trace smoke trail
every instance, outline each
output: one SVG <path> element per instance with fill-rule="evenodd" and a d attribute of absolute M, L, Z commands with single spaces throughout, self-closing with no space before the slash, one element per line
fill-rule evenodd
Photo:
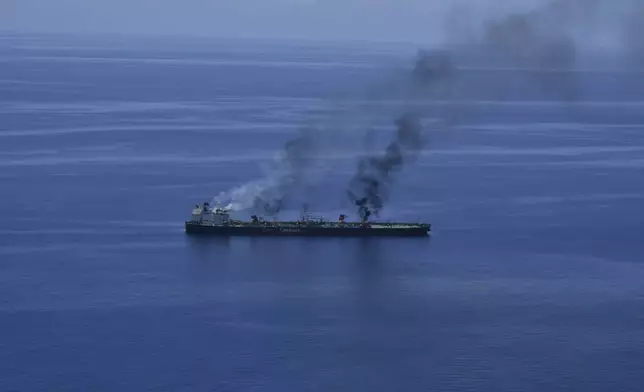
<path fill-rule="evenodd" d="M 574 17 L 581 14 L 576 11 L 581 8 L 576 0 L 554 0 L 548 2 L 545 6 L 522 13 L 513 13 L 502 18 L 486 22 L 484 27 L 483 42 L 484 47 L 494 60 L 525 70 L 543 88 L 560 96 L 565 99 L 574 99 L 577 95 L 578 86 L 574 71 L 578 55 L 578 49 L 571 32 Z M 585 1 L 587 6 L 593 1 Z"/>
<path fill-rule="evenodd" d="M 402 113 L 395 121 L 396 131 L 393 139 L 386 148 L 383 154 L 375 156 L 366 156 L 359 160 L 354 176 L 350 181 L 347 193 L 348 197 L 358 208 L 358 213 L 362 221 L 366 221 L 372 213 L 379 214 L 389 197 L 394 180 L 404 165 L 413 162 L 424 146 L 425 139 L 423 133 L 423 128 L 418 114 L 409 108 L 405 108 Z M 415 100 L 430 92 L 436 97 L 449 94 L 449 89 L 452 83 L 455 69 L 449 52 L 443 51 L 426 52 L 420 51 L 410 79 L 411 84 L 408 99 Z"/>
<path fill-rule="evenodd" d="M 628 59 L 634 63 L 638 67 L 644 66 L 644 39 L 641 37 L 644 37 L 644 2 L 635 0 L 629 6 L 627 19 L 623 27 L 623 36 L 625 43 L 625 48 Z"/>
<path fill-rule="evenodd" d="M 613 2 L 606 0 L 549 0 L 538 7 L 529 11 L 509 13 L 499 18 L 483 21 L 483 32 L 472 42 L 484 53 L 476 52 L 464 53 L 465 56 L 480 55 L 506 66 L 525 72 L 538 86 L 567 100 L 577 99 L 579 95 L 579 81 L 576 69 L 580 51 L 575 34 L 584 36 L 591 32 L 602 17 L 599 7 L 615 7 Z M 396 121 L 396 135 L 382 155 L 365 157 L 359 161 L 355 174 L 350 183 L 347 193 L 352 202 L 357 206 L 361 218 L 366 221 L 372 213 L 378 214 L 388 199 L 396 176 L 404 165 L 412 161 L 423 146 L 422 129 L 417 114 L 407 108 Z M 457 68 L 449 51 L 437 52 L 421 52 L 411 76 L 412 84 L 412 100 L 430 93 L 432 98 L 454 97 Z M 629 54 L 644 60 L 644 46 L 641 33 L 644 29 L 644 6 L 635 0 L 626 6 L 632 16 L 627 28 L 632 40 L 627 41 Z"/>

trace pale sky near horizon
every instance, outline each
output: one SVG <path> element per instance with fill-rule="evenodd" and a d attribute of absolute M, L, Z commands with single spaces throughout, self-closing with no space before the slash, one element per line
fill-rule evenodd
<path fill-rule="evenodd" d="M 469 37 L 480 34 L 482 23 L 515 12 L 524 12 L 556 4 L 574 18 L 564 21 L 546 17 L 546 30 L 568 29 L 581 44 L 600 45 L 609 44 L 624 38 L 615 34 L 625 22 L 638 26 L 644 23 L 644 0 L 0 0 L 0 29 L 21 32 L 150 34 L 250 38 L 286 38 L 341 41 L 346 40 L 391 41 L 438 44 L 448 41 L 459 42 L 459 37 L 470 43 Z M 643 40 L 631 33 L 628 38 L 634 42 Z M 639 36 L 641 28 L 631 29 Z"/>
<path fill-rule="evenodd" d="M 228 37 L 271 37 L 313 39 L 400 41 L 435 43 L 442 41 L 448 24 L 459 23 L 454 18 L 456 4 L 468 4 L 459 10 L 467 9 L 473 14 L 489 13 L 497 3 L 491 0 L 214 0 L 0 0 L 0 29 L 31 32 L 169 34 L 177 34 Z M 515 4 L 529 4 L 539 0 L 514 0 Z"/>

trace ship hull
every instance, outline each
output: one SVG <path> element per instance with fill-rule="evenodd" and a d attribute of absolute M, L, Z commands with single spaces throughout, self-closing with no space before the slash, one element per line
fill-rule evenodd
<path fill-rule="evenodd" d="M 304 226 L 295 228 L 293 227 L 288 227 L 252 225 L 246 226 L 226 226 L 206 225 L 195 222 L 185 222 L 185 230 L 187 234 L 196 235 L 225 236 L 302 236 L 325 237 L 424 237 L 429 235 L 430 225 L 419 225 L 412 227 L 381 227 L 377 228 L 361 227 L 344 227 L 332 226 L 328 227 Z"/>

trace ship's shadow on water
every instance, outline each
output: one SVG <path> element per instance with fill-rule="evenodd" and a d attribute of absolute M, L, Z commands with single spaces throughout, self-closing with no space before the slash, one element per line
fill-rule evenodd
<path fill-rule="evenodd" d="M 202 253 L 206 254 L 214 250 L 221 251 L 228 249 L 230 249 L 233 239 L 229 237 L 223 236 L 214 236 L 210 237 L 204 236 L 190 236 L 186 235 L 186 240 L 190 249 L 197 254 Z"/>
<path fill-rule="evenodd" d="M 428 238 L 380 238 L 274 237 L 241 237 L 189 236 L 186 241 L 186 255 L 198 281 L 217 282 L 238 276 L 262 276 L 277 281 L 287 280 L 294 277 L 302 281 L 314 281 L 322 276 L 353 280 L 351 286 L 361 292 L 368 293 L 374 290 L 378 293 L 381 282 L 391 280 L 391 274 L 403 273 L 417 264 L 418 258 L 410 260 L 409 256 L 416 252 L 427 253 L 429 245 Z"/>
<path fill-rule="evenodd" d="M 430 242 L 430 238 L 361 238 L 351 241 L 350 239 L 345 245 L 347 250 L 351 249 L 350 258 L 356 267 L 366 272 L 372 271 L 380 267 L 385 267 L 390 264 L 399 265 L 406 260 L 404 260 L 406 252 L 403 251 L 393 252 L 392 249 L 403 249 L 407 248 L 417 250 L 421 247 L 428 249 Z"/>
<path fill-rule="evenodd" d="M 388 251 L 403 244 L 416 248 L 420 246 L 429 246 L 430 237 L 416 238 L 375 238 L 371 237 L 357 238 L 342 238 L 286 237 L 282 238 L 266 237 L 187 236 L 186 242 L 192 256 L 201 259 L 210 259 L 215 253 L 220 258 L 233 257 L 232 253 L 265 258 L 270 255 L 284 259 L 298 258 L 314 262 L 318 259 L 329 261 L 329 257 L 345 263 L 355 261 L 359 265 L 372 266 L 392 259 L 396 259 L 398 254 L 392 254 Z"/>

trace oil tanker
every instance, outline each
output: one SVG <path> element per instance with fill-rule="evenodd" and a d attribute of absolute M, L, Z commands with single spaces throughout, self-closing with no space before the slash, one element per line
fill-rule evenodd
<path fill-rule="evenodd" d="M 316 217 L 304 214 L 299 221 L 266 221 L 255 215 L 251 216 L 251 221 L 233 220 L 230 216 L 230 210 L 223 208 L 212 208 L 207 202 L 200 205 L 196 205 L 192 212 L 191 220 L 185 222 L 185 233 L 192 235 L 235 236 L 315 236 L 338 237 L 376 237 L 380 236 L 399 237 L 412 237 L 429 236 L 432 225 L 425 223 L 370 222 L 368 218 L 369 214 L 364 215 L 362 221 L 356 222 L 346 221 L 346 215 L 340 215 L 337 221 L 328 221 L 321 217 Z"/>

